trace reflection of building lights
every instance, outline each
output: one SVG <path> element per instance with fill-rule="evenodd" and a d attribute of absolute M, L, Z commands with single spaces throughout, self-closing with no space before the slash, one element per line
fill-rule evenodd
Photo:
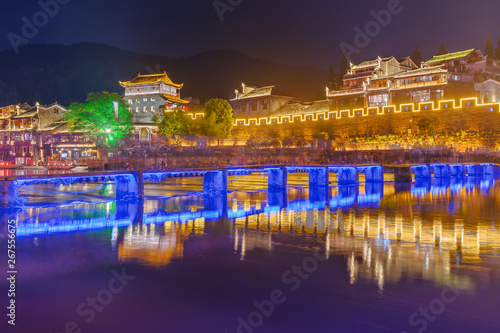
<path fill-rule="evenodd" d="M 195 234 L 197 229 L 204 228 L 204 220 L 197 221 L 191 220 L 186 223 L 170 222 L 165 223 L 163 229 L 163 233 L 158 233 L 155 224 L 134 226 L 130 226 L 125 233 L 123 242 L 119 246 L 118 254 L 121 261 L 125 261 L 136 260 L 142 263 L 152 266 L 163 266 L 169 263 L 173 258 L 182 258 L 184 250 L 184 242 L 190 235 Z"/>

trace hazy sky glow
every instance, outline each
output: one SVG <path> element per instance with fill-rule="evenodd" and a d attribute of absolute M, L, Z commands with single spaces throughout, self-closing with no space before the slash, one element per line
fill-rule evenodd
<path fill-rule="evenodd" d="M 315 0 L 301 1 L 279 0 L 218 0 L 219 13 L 215 8 L 213 0 L 137 1 L 113 0 L 58 0 L 61 4 L 57 12 L 38 28 L 36 33 L 25 39 L 30 43 L 55 43 L 70 44 L 80 42 L 99 42 L 142 53 L 165 55 L 171 57 L 189 56 L 206 50 L 225 48 L 237 49 L 251 56 L 294 65 L 311 65 L 325 68 L 332 64 L 338 66 L 341 52 L 340 44 L 344 42 L 354 46 L 355 26 L 363 30 L 374 20 L 372 11 L 379 12 L 397 4 L 397 14 L 393 14 L 387 26 L 371 27 L 372 38 L 351 58 L 356 62 L 380 56 L 406 56 L 411 54 L 415 46 L 419 45 L 424 58 L 432 57 L 442 41 L 450 52 L 470 48 L 484 48 L 487 33 L 491 33 L 495 46 L 500 30 L 500 2 L 496 0 L 399 0 L 364 0 Z M 33 23 L 33 15 L 42 10 L 37 0 L 17 0 L 4 3 L 0 21 L 2 33 L 0 49 L 11 48 L 8 36 L 10 32 L 23 37 L 23 16 Z M 44 16 L 38 15 L 39 23 L 43 23 Z M 52 2 L 57 0 L 42 0 L 42 2 Z"/>

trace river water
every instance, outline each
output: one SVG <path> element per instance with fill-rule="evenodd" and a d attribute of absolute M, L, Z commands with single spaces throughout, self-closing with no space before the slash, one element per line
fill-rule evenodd
<path fill-rule="evenodd" d="M 259 176 L 234 178 L 228 196 L 210 199 L 201 196 L 199 178 L 167 184 L 147 184 L 145 202 L 115 202 L 111 185 L 90 195 L 59 194 L 78 190 L 74 188 L 23 190 L 28 199 L 25 209 L 3 211 L 0 248 L 7 253 L 7 220 L 17 220 L 16 281 L 16 327 L 8 325 L 4 313 L 0 327 L 2 332 L 245 332 L 498 332 L 500 328 L 500 231 L 498 227 L 500 192 L 497 180 L 490 178 L 468 179 L 464 181 L 400 184 L 361 185 L 352 187 L 330 187 L 328 195 L 301 186 L 308 178 L 300 175 L 291 178 L 286 192 L 267 194 L 265 179 Z M 6 313 L 8 285 L 2 278 L 0 303 Z M 2 257 L 1 268 L 5 275 L 7 260 Z"/>

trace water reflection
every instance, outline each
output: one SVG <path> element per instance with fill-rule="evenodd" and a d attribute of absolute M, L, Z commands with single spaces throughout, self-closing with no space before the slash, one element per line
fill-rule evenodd
<path fill-rule="evenodd" d="M 205 221 L 203 218 L 185 223 L 168 222 L 164 223 L 164 228 L 163 232 L 158 232 L 156 224 L 144 225 L 131 225 L 126 229 L 123 240 L 119 245 L 118 254 L 118 258 L 120 262 L 125 262 L 136 261 L 149 266 L 156 267 L 161 267 L 167 265 L 173 259 L 183 257 L 184 243 L 191 235 L 203 234 Z"/>
<path fill-rule="evenodd" d="M 333 187 L 328 191 L 303 188 L 296 188 L 268 193 L 264 191 L 236 191 L 225 197 L 208 198 L 198 195 L 191 195 L 146 201 L 142 203 L 112 202 L 94 204 L 62 206 L 56 209 L 51 207 L 34 207 L 8 216 L 18 220 L 18 237 L 33 241 L 37 246 L 28 250 L 36 253 L 39 243 L 54 243 L 57 239 L 45 235 L 54 235 L 66 239 L 76 239 L 92 247 L 95 241 L 91 237 L 81 239 L 93 229 L 106 245 L 105 250 L 119 262 L 134 262 L 150 267 L 163 268 L 174 259 L 182 259 L 189 240 L 216 233 L 211 226 L 220 225 L 224 233 L 230 237 L 235 255 L 242 261 L 255 250 L 271 251 L 283 247 L 309 250 L 319 246 L 329 258 L 342 255 L 351 284 L 374 283 L 382 292 L 387 284 L 396 284 L 404 278 L 426 280 L 441 285 L 447 284 L 470 290 L 476 288 L 481 273 L 499 269 L 500 231 L 495 225 L 497 214 L 495 208 L 500 197 L 493 178 L 469 178 L 465 180 L 457 179 L 428 181 L 419 181 L 411 185 L 398 186 L 392 183 Z"/>

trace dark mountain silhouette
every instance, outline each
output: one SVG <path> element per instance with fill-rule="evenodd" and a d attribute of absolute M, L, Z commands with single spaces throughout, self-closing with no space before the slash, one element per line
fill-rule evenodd
<path fill-rule="evenodd" d="M 91 43 L 82 43 L 68 46 L 60 45 L 25 45 L 17 55 L 11 50 L 0 52 L 0 107 L 24 102 L 48 104 L 56 101 L 63 105 L 68 105 L 73 102 L 83 102 L 89 92 L 98 92 L 105 91 L 123 93 L 123 89 L 118 82 L 133 79 L 138 73 L 149 74 L 166 71 L 174 82 L 185 83 L 181 96 L 200 98 L 202 102 L 215 97 L 228 99 L 234 97 L 234 89 L 241 87 L 241 82 L 250 85 L 276 85 L 278 89 L 303 100 L 312 100 L 327 84 L 327 72 L 313 67 L 294 67 L 252 58 L 233 50 L 220 50 L 203 52 L 195 56 L 173 59 L 161 56 L 140 54 L 101 44 Z"/>

